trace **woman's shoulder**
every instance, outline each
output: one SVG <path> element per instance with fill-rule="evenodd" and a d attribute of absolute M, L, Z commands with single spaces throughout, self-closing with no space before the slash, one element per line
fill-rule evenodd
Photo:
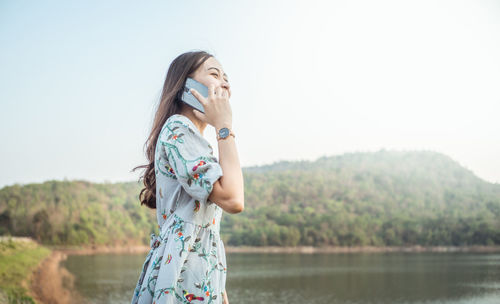
<path fill-rule="evenodd" d="M 175 122 L 181 122 L 185 124 L 187 124 L 188 123 L 186 117 L 184 115 L 178 114 L 174 114 L 167 118 L 165 124 L 171 124 Z"/>
<path fill-rule="evenodd" d="M 163 125 L 161 132 L 162 133 L 170 133 L 170 132 L 179 128 L 185 129 L 189 130 L 191 134 L 195 133 L 191 122 L 188 118 L 183 115 L 179 114 L 174 114 L 167 118 L 167 119 Z"/>
<path fill-rule="evenodd" d="M 172 138 L 173 136 L 177 136 L 174 138 L 181 138 L 183 143 L 186 136 L 190 142 L 195 142 L 203 146 L 208 146 L 211 150 L 212 148 L 208 142 L 189 118 L 181 114 L 172 114 L 166 121 L 161 131 L 160 137 L 165 138 Z"/>
<path fill-rule="evenodd" d="M 181 114 L 173 114 L 166 120 L 165 125 L 174 125 L 187 127 L 189 130 L 194 132 L 194 129 L 196 129 L 196 127 L 191 120 L 187 117 Z"/>

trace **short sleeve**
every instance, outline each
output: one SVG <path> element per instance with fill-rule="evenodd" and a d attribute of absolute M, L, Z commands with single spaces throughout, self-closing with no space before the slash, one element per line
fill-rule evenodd
<path fill-rule="evenodd" d="M 167 162 L 169 167 L 169 172 L 173 174 L 184 189 L 192 198 L 199 200 L 202 204 L 207 202 L 208 197 L 213 189 L 213 185 L 223 174 L 222 169 L 216 158 L 212 153 L 212 148 L 206 139 L 198 132 L 194 131 L 191 126 L 177 117 L 171 120 L 168 120 L 160 136 L 160 141 L 164 148 Z"/>

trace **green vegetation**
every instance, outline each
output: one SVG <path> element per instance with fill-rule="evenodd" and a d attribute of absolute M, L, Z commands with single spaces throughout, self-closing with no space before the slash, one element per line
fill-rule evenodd
<path fill-rule="evenodd" d="M 447 156 L 430 151 L 402 152 L 381 150 L 373 153 L 349 153 L 338 156 L 322 157 L 314 161 L 280 162 L 264 166 L 244 168 L 245 192 L 245 211 L 239 214 L 223 214 L 221 235 L 226 245 L 277 246 L 294 246 L 299 245 L 322 246 L 326 245 L 343 246 L 370 245 L 374 246 L 413 245 L 429 246 L 495 245 L 500 245 L 500 185 L 486 182 Z M 138 183 L 95 184 L 84 181 L 48 181 L 42 184 L 14 185 L 0 189 L 0 233 L 32 237 L 47 245 L 78 245 L 101 244 L 116 245 L 149 244 L 149 233 L 157 231 L 155 211 L 140 205 L 138 197 L 141 187 Z"/>
<path fill-rule="evenodd" d="M 0 240 L 0 303 L 21 304 L 36 303 L 34 299 L 27 294 L 29 279 L 32 273 L 39 263 L 49 255 L 51 251 L 47 248 L 43 247 L 32 241 L 14 241 L 10 238 L 6 240 Z"/>
<path fill-rule="evenodd" d="M 48 181 L 41 184 L 16 185 L 0 189 L 0 234 L 10 233 L 11 235 L 31 237 L 43 244 L 50 245 L 128 245 L 141 243 L 149 244 L 149 235 L 145 232 L 157 230 L 157 225 L 153 210 L 141 207 L 138 200 L 139 184 L 129 183 L 107 184 L 94 184 L 84 181 Z"/>

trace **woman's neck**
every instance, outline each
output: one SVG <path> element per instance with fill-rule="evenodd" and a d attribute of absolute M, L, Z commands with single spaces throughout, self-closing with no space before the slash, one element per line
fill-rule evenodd
<path fill-rule="evenodd" d="M 192 109 L 193 108 L 188 108 L 190 109 L 184 109 L 180 114 L 185 116 L 189 118 L 197 128 L 202 136 L 203 134 L 203 132 L 207 124 L 206 123 L 201 121 L 193 114 Z"/>

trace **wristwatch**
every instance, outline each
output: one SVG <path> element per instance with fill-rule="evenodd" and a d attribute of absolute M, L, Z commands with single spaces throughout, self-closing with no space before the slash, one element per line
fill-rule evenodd
<path fill-rule="evenodd" d="M 228 138 L 230 134 L 233 138 L 235 138 L 235 134 L 228 128 L 226 127 L 224 127 L 220 129 L 219 130 L 217 133 L 217 140 L 224 139 Z"/>

